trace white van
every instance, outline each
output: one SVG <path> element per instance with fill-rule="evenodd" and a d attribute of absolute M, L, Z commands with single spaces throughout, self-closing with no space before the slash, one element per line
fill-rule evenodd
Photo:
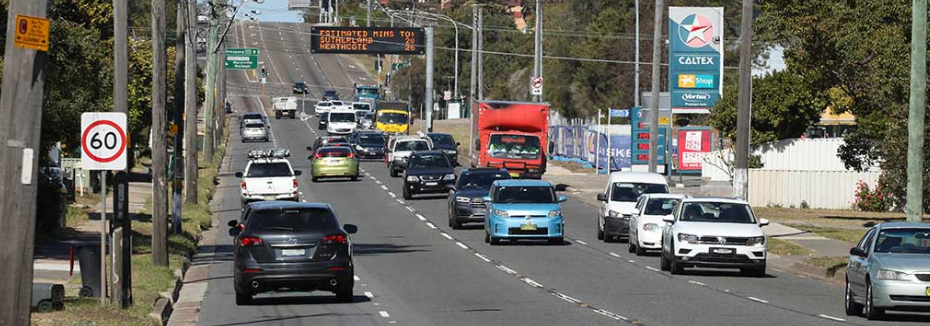
<path fill-rule="evenodd" d="M 340 109 L 334 109 L 328 113 L 328 122 L 326 127 L 328 135 L 345 135 L 351 133 L 356 129 L 357 121 L 356 113 L 354 110 Z"/>
<path fill-rule="evenodd" d="M 668 184 L 664 176 L 656 173 L 616 171 L 610 174 L 604 192 L 598 194 L 597 198 L 601 203 L 597 219 L 598 223 L 597 238 L 606 242 L 616 238 L 629 238 L 630 217 L 634 213 L 637 200 L 642 194 L 655 193 L 669 193 Z"/>

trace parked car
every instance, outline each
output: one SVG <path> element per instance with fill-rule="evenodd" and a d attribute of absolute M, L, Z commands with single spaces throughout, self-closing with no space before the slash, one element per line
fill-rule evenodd
<path fill-rule="evenodd" d="M 485 242 L 494 245 L 499 244 L 502 239 L 514 241 L 520 239 L 546 239 L 551 244 L 562 244 L 564 237 L 563 233 L 565 225 L 560 203 L 566 201 L 567 197 L 563 195 L 556 195 L 555 189 L 552 184 L 547 181 L 537 180 L 498 180 L 493 182 L 489 195 L 483 198 L 487 206 L 484 222 L 485 235 Z"/>
<path fill-rule="evenodd" d="M 661 262 L 661 269 L 676 274 L 682 274 L 685 267 L 739 268 L 743 274 L 760 277 L 766 275 L 767 241 L 761 227 L 770 224 L 765 218 L 756 218 L 748 203 L 738 199 L 703 197 L 683 198 L 675 208 L 671 216 L 664 217 L 664 222 L 672 223 L 663 230 Z"/>
<path fill-rule="evenodd" d="M 358 180 L 359 175 L 359 164 L 358 159 L 351 147 L 347 146 L 325 146 L 314 151 L 314 157 L 311 157 L 312 161 L 311 181 L 316 182 L 322 178 L 347 177 L 354 181 Z"/>
<path fill-rule="evenodd" d="M 490 189 L 493 182 L 499 180 L 506 180 L 511 178 L 508 171 L 498 168 L 471 168 L 461 170 L 458 179 L 453 188 L 450 192 L 448 204 L 448 214 L 449 226 L 454 229 L 458 229 L 462 227 L 464 223 L 479 222 L 484 222 L 486 205 L 483 198 L 489 195 Z"/>
<path fill-rule="evenodd" d="M 458 165 L 458 149 L 459 143 L 455 141 L 454 137 L 450 134 L 446 133 L 427 133 L 427 136 L 432 140 L 434 148 L 432 149 L 444 151 L 450 158 L 454 165 Z"/>
<path fill-rule="evenodd" d="M 930 311 L 930 254 L 930 223 L 889 222 L 873 226 L 850 251 L 846 272 L 845 311 L 847 315 L 856 315 L 863 314 L 870 320 L 880 319 L 887 310 Z"/>
<path fill-rule="evenodd" d="M 597 219 L 597 239 L 608 242 L 616 238 L 628 238 L 629 234 L 630 218 L 634 212 L 636 202 L 640 195 L 654 193 L 668 193 L 668 186 L 664 176 L 654 173 L 632 172 L 617 171 L 610 173 L 604 192 L 597 195 L 597 199 L 601 202 Z"/>
<path fill-rule="evenodd" d="M 640 196 L 635 208 L 636 212 L 631 215 L 629 237 L 628 245 L 630 253 L 634 253 L 638 256 L 644 255 L 647 250 L 660 250 L 662 242 L 662 229 L 665 224 L 664 220 L 667 216 L 671 216 L 673 208 L 686 196 L 678 194 L 645 194 Z"/>
<path fill-rule="evenodd" d="M 441 151 L 423 151 L 413 152 L 407 161 L 404 175 L 403 192 L 403 198 L 409 200 L 416 194 L 429 193 L 447 193 L 449 189 L 453 186 L 456 180 L 454 166 L 445 153 Z"/>
<path fill-rule="evenodd" d="M 352 243 L 348 235 L 356 233 L 358 228 L 351 224 L 340 225 L 335 212 L 329 204 L 272 201 L 250 204 L 243 221 L 233 220 L 229 222 L 229 234 L 235 237 L 233 252 L 233 280 L 237 306 L 250 304 L 254 295 L 265 292 L 300 291 L 311 291 L 320 290 L 334 292 L 339 302 L 351 302 L 353 298 L 354 274 Z"/>

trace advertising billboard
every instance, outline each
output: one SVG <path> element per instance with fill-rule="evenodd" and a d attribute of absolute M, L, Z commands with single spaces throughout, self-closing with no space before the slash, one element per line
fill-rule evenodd
<path fill-rule="evenodd" d="M 708 109 L 713 107 L 722 94 L 723 62 L 723 7 L 669 7 L 669 14 L 669 82 L 672 113 L 709 113 Z"/>
<path fill-rule="evenodd" d="M 691 128 L 683 127 L 677 130 L 678 137 L 677 138 L 677 156 L 679 160 L 678 171 L 685 172 L 700 172 L 703 166 L 703 159 L 705 155 L 711 151 L 711 131 L 709 128 L 695 127 Z"/>

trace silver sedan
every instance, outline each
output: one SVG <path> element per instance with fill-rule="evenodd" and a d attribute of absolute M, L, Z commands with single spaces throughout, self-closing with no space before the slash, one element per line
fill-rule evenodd
<path fill-rule="evenodd" d="M 851 249 L 847 268 L 845 306 L 847 315 L 856 315 L 863 314 L 869 319 L 880 319 L 887 310 L 930 311 L 930 223 L 911 223 L 895 222 L 876 225 L 866 233 L 856 246 Z"/>

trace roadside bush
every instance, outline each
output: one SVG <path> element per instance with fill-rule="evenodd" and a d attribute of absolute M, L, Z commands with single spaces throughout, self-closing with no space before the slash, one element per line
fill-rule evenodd
<path fill-rule="evenodd" d="M 878 183 L 874 189 L 870 189 L 869 185 L 863 181 L 859 181 L 855 193 L 855 207 L 859 210 L 873 212 L 885 212 L 890 210 L 893 206 L 893 197 L 892 193 L 882 186 L 881 182 Z"/>

